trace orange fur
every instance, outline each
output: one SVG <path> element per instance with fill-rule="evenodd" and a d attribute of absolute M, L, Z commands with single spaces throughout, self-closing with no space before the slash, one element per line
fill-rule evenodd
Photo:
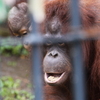
<path fill-rule="evenodd" d="M 88 93 L 88 100 L 100 100 L 100 41 L 98 40 L 94 41 L 87 41 L 83 42 L 83 49 L 85 65 L 86 65 L 87 75 Z M 100 1 L 98 0 L 79 0 L 79 4 L 82 26 L 80 27 L 90 33 L 86 34 L 91 37 L 91 36 L 95 36 L 95 34 L 98 35 L 94 32 L 99 32 L 100 26 Z M 64 34 L 69 31 L 71 30 L 70 20 L 71 22 L 70 15 L 70 8 L 69 10 L 70 1 L 68 0 L 49 0 L 45 2 L 45 5 L 46 19 L 43 23 L 42 31 L 45 33 L 46 22 L 47 23 L 49 23 L 52 19 L 52 18 L 56 16 L 59 20 L 60 21 L 62 26 L 62 30 L 61 33 Z M 67 86 L 66 84 L 67 91 L 65 88 L 65 93 L 63 93 L 64 85 L 62 88 L 54 86 L 47 86 L 45 87 L 46 95 L 47 96 L 46 100 L 72 100 L 71 97 L 71 96 L 66 97 L 67 94 L 69 94 L 70 88 L 69 91 Z M 53 98 L 48 98 L 48 95 L 53 96 Z M 61 98 L 63 99 L 57 98 L 60 96 L 65 98 Z M 93 30 L 94 29 L 96 30 Z M 50 92 L 47 92 L 48 91 Z"/>

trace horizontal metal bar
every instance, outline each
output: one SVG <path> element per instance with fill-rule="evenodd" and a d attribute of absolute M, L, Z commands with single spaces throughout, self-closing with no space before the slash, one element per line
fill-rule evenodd
<path fill-rule="evenodd" d="M 41 44 L 45 43 L 49 40 L 53 42 L 53 43 L 64 42 L 71 42 L 81 40 L 93 39 L 88 37 L 87 36 L 86 34 L 88 33 L 84 33 L 86 32 L 80 30 L 74 29 L 73 32 L 68 33 L 70 32 L 66 33 L 66 35 L 62 35 L 60 38 L 56 38 L 55 35 L 53 35 L 49 37 L 47 37 L 40 34 L 42 33 L 38 33 L 38 35 L 35 34 L 37 33 L 33 33 L 32 35 L 32 33 L 27 35 L 27 37 L 26 35 L 24 39 L 23 39 L 25 44 L 26 41 L 26 43 L 33 44 L 37 44 L 37 43 Z"/>
<path fill-rule="evenodd" d="M 9 45 L 14 46 L 19 45 L 23 44 L 21 45 L 26 44 L 43 44 L 47 42 L 49 40 L 53 42 L 51 43 L 65 42 L 70 42 L 81 41 L 79 40 L 83 41 L 94 40 L 99 40 L 100 38 L 100 36 L 93 37 L 89 38 L 91 37 L 87 37 L 83 34 L 84 35 L 80 34 L 69 34 L 65 35 L 60 38 L 55 38 L 57 37 L 52 36 L 48 38 L 43 36 L 38 35 L 34 35 L 34 33 L 29 35 L 28 35 L 22 38 L 9 37 L 5 38 L 0 37 L 0 46 L 4 46 Z"/>
<path fill-rule="evenodd" d="M 9 37 L 6 38 L 0 37 L 0 46 L 4 46 L 9 45 L 14 46 L 18 45 L 23 44 L 23 40 L 21 38 Z"/>

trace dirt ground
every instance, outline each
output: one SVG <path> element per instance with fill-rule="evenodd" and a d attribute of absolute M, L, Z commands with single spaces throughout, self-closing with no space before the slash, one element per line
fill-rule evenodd
<path fill-rule="evenodd" d="M 23 86 L 20 86 L 24 89 L 30 90 L 29 87 L 27 87 L 30 83 L 31 85 L 31 61 L 29 57 L 28 58 L 22 57 L 8 56 L 0 56 L 0 77 L 5 76 L 10 76 L 14 78 L 15 79 L 20 79 L 22 83 L 21 85 Z"/>

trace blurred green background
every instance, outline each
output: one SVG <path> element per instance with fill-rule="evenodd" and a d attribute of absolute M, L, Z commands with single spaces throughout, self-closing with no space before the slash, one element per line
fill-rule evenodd
<path fill-rule="evenodd" d="M 3 45 L 5 46 L 0 46 L 0 100 L 32 100 L 34 99 L 34 95 L 32 93 L 31 75 L 31 62 L 29 54 L 23 47 L 22 45 L 10 46 L 12 45 Z M 4 1 L 2 0 L 0 0 L 0 37 L 4 38 L 11 37 L 11 34 L 8 28 L 7 23 L 7 11 L 8 11 L 10 7 L 5 5 Z"/>

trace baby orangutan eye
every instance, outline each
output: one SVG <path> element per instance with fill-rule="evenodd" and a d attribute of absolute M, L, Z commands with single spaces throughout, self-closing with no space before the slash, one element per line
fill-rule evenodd
<path fill-rule="evenodd" d="M 27 33 L 27 32 L 23 34 L 24 35 L 28 34 Z"/>
<path fill-rule="evenodd" d="M 25 31 L 21 34 L 24 35 L 28 34 L 27 33 L 27 31 Z"/>

